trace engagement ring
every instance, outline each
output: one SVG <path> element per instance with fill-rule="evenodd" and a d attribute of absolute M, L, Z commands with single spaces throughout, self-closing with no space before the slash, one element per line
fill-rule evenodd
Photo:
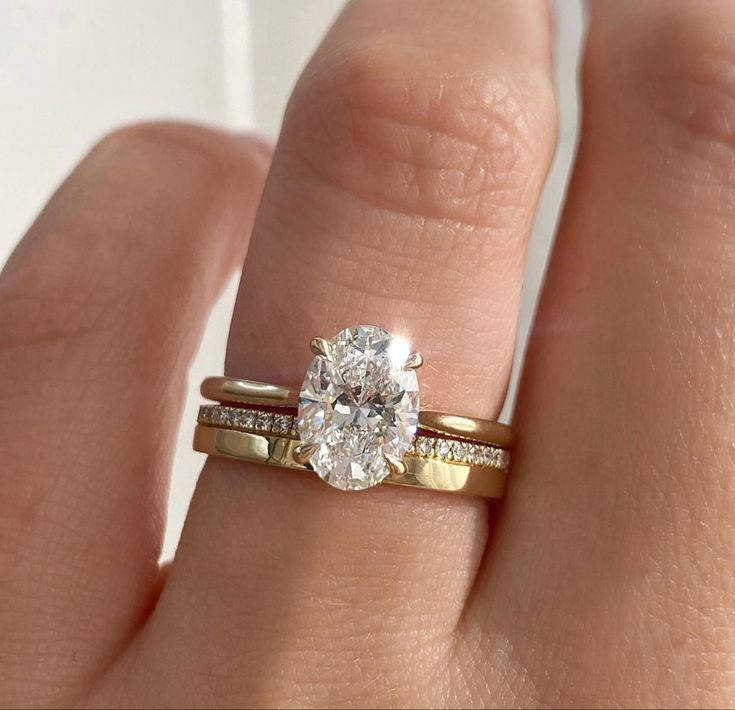
<path fill-rule="evenodd" d="M 417 371 L 424 361 L 420 354 L 410 350 L 407 341 L 375 326 L 355 326 L 343 330 L 332 339 L 314 338 L 310 344 L 314 356 L 299 392 L 292 388 L 247 380 L 219 377 L 205 379 L 201 388 L 202 396 L 220 403 L 200 407 L 193 448 L 205 453 L 300 470 L 310 470 L 335 488 L 351 491 L 366 489 L 382 482 L 487 497 L 502 497 L 513 439 L 512 429 L 502 423 L 420 409 Z"/>

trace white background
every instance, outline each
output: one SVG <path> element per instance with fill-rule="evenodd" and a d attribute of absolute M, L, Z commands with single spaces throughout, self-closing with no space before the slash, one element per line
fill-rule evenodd
<path fill-rule="evenodd" d="M 116 125 L 145 118 L 180 118 L 255 130 L 276 136 L 283 108 L 299 72 L 341 6 L 342 0 L 0 0 L 0 264 L 4 261 L 55 186 L 96 139 Z M 557 0 L 554 4 L 556 19 L 556 67 L 560 114 L 560 140 L 557 156 L 545 191 L 532 238 L 526 276 L 516 361 L 522 354 L 566 182 L 577 131 L 576 65 L 582 28 L 581 8 L 576 0 Z M 190 372 L 190 393 L 178 443 L 164 556 L 170 556 L 174 550 L 203 457 L 189 449 L 198 400 L 197 385 L 203 375 L 221 373 L 225 340 L 234 296 L 234 283 L 212 314 L 203 346 Z"/>

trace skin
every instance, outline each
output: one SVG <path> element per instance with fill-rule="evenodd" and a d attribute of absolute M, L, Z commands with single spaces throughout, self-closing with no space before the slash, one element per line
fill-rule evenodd
<path fill-rule="evenodd" d="M 0 704 L 9 707 L 728 707 L 734 702 L 733 502 L 735 254 L 734 3 L 716 0 L 621 0 L 592 2 L 583 74 L 583 123 L 579 151 L 527 356 L 514 421 L 520 439 L 503 505 L 386 486 L 347 496 L 306 475 L 210 459 L 204 467 L 175 560 L 169 570 L 158 568 L 167 482 L 187 371 L 209 309 L 234 269 L 243 274 L 228 347 L 226 373 L 277 382 L 299 382 L 310 357 L 308 339 L 363 321 L 408 334 L 427 362 L 420 373 L 424 406 L 489 418 L 498 415 L 509 377 L 527 237 L 556 141 L 548 7 L 531 0 L 354 0 L 326 37 L 295 89 L 274 154 L 255 140 L 188 125 L 139 125 L 118 130 L 98 144 L 61 186 L 17 248 L 0 279 Z"/>

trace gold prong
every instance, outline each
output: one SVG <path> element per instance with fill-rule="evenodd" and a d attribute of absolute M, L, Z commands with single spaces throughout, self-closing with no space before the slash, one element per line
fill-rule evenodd
<path fill-rule="evenodd" d="M 318 356 L 330 360 L 331 356 L 329 341 L 321 337 L 316 337 L 311 340 L 310 346 L 313 353 Z"/>
<path fill-rule="evenodd" d="M 391 474 L 395 476 L 404 476 L 407 471 L 407 467 L 403 460 L 393 455 L 384 453 L 383 456 L 390 469 Z"/>
<path fill-rule="evenodd" d="M 313 455 L 319 448 L 319 444 L 298 444 L 293 450 L 293 459 L 298 463 L 305 466 L 310 460 Z"/>
<path fill-rule="evenodd" d="M 407 370 L 411 370 L 420 368 L 423 364 L 423 355 L 419 352 L 414 352 L 409 355 L 404 363 L 403 368 Z"/>

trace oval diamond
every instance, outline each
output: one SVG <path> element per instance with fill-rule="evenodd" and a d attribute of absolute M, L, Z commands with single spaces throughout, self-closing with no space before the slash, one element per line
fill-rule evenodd
<path fill-rule="evenodd" d="M 402 458 L 411 445 L 418 423 L 419 395 L 415 370 L 405 367 L 409 351 L 407 342 L 376 326 L 354 326 L 341 331 L 329 344 L 325 354 L 315 357 L 308 369 L 301 389 L 297 428 L 302 444 L 319 446 L 308 462 L 318 475 L 328 483 L 343 490 L 359 490 L 379 484 L 391 471 L 384 455 Z"/>

